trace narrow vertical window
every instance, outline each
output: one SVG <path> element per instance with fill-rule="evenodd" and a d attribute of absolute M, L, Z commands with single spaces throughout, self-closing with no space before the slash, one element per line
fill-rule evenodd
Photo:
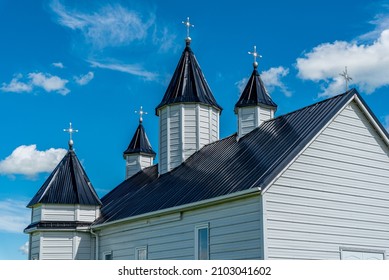
<path fill-rule="evenodd" d="M 200 225 L 195 227 L 195 258 L 199 260 L 209 260 L 209 226 L 210 225 L 206 224 L 204 225 Z"/>
<path fill-rule="evenodd" d="M 147 257 L 147 246 L 141 246 L 143 247 L 139 247 L 135 248 L 135 259 L 138 260 L 145 260 L 149 259 Z"/>

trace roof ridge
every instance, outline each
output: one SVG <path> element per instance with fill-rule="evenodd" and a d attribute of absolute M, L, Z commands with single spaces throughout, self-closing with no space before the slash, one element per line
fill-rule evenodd
<path fill-rule="evenodd" d="M 353 93 L 354 94 L 358 94 L 358 93 L 355 88 L 353 88 L 343 93 L 327 98 L 314 103 L 295 110 L 278 116 L 272 119 L 267 120 L 262 123 L 266 123 L 277 119 L 283 117 L 294 114 L 298 112 L 306 109 L 310 107 L 314 107 L 324 102 L 327 102 L 333 99 L 342 97 L 343 96 Z"/>

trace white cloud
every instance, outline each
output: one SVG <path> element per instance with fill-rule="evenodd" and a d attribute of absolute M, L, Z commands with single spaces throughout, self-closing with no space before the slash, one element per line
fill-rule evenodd
<path fill-rule="evenodd" d="M 135 64 L 129 64 L 109 63 L 102 63 L 95 61 L 88 61 L 90 62 L 92 67 L 94 67 L 116 71 L 127 73 L 133 75 L 139 76 L 144 78 L 147 80 L 154 80 L 158 77 L 155 73 L 147 71 L 140 66 Z"/>
<path fill-rule="evenodd" d="M 54 67 L 63 69 L 64 67 L 63 63 L 61 62 L 55 62 L 51 64 L 53 65 L 51 66 L 55 66 Z"/>
<path fill-rule="evenodd" d="M 246 86 L 249 79 L 249 77 L 246 77 L 237 82 L 235 82 L 235 86 L 237 87 L 239 91 L 238 95 L 240 95 L 243 91 Z"/>
<path fill-rule="evenodd" d="M 20 247 L 19 246 L 19 251 L 23 252 L 22 253 L 22 254 L 27 255 L 28 255 L 29 251 L 29 243 L 27 240 L 27 242 Z"/>
<path fill-rule="evenodd" d="M 3 83 L 2 82 L 2 86 L 0 89 L 5 92 L 15 92 L 19 93 L 24 92 L 31 92 L 33 87 L 32 86 L 31 84 L 20 81 L 20 78 L 21 80 L 23 76 L 21 74 L 17 74 L 11 81 L 9 84 Z"/>
<path fill-rule="evenodd" d="M 29 177 L 33 177 L 39 173 L 46 172 L 51 172 L 63 157 L 67 151 L 63 149 L 57 149 L 51 148 L 45 151 L 40 151 L 36 149 L 36 145 L 23 145 L 16 148 L 12 153 L 12 154 L 3 160 L 0 161 L 0 174 L 5 175 L 14 175 L 18 174 L 25 175 Z"/>
<path fill-rule="evenodd" d="M 75 76 L 73 77 L 76 83 L 83 86 L 84 85 L 88 84 L 94 77 L 94 73 L 90 71 L 87 74 L 79 76 Z"/>
<path fill-rule="evenodd" d="M 359 44 L 356 42 L 335 41 L 334 43 L 325 43 L 313 48 L 313 50 L 305 54 L 303 58 L 298 58 L 296 66 L 298 70 L 298 77 L 305 80 L 319 81 L 329 83 L 323 86 L 323 90 L 319 96 L 332 96 L 341 93 L 346 89 L 344 80 L 342 89 L 342 81 L 339 77 L 339 73 L 343 71 L 345 66 L 348 66 L 349 74 L 353 79 L 351 85 L 356 85 L 359 89 L 368 94 L 372 93 L 378 88 L 389 85 L 389 29 L 384 31 L 380 34 L 379 38 L 370 44 Z"/>
<path fill-rule="evenodd" d="M 3 83 L 0 89 L 6 92 L 15 92 L 19 93 L 26 92 L 31 92 L 35 87 L 43 88 L 47 92 L 53 91 L 65 95 L 71 91 L 66 87 L 68 80 L 60 78 L 61 77 L 50 75 L 52 74 L 37 72 L 27 74 L 28 79 L 23 79 L 23 74 L 18 74 L 13 78 L 9 84 Z"/>
<path fill-rule="evenodd" d="M 39 73 L 29 73 L 28 76 L 31 80 L 32 85 L 43 88 L 45 91 L 49 92 L 54 91 L 64 95 L 68 94 L 71 91 L 65 86 L 68 82 L 68 80 L 60 78 L 61 77 L 50 75 L 52 74 L 37 72 Z"/>
<path fill-rule="evenodd" d="M 276 88 L 282 91 L 287 97 L 291 96 L 291 93 L 286 86 L 281 80 L 281 79 L 289 74 L 289 69 L 281 66 L 277 67 L 273 67 L 266 71 L 264 71 L 260 74 L 261 76 L 262 81 L 263 81 L 266 88 L 269 92 L 273 92 Z M 242 93 L 247 84 L 249 77 L 247 77 L 235 83 L 239 91 L 239 94 Z"/>
<path fill-rule="evenodd" d="M 86 41 L 98 48 L 103 48 L 111 46 L 123 46 L 137 40 L 142 40 L 146 38 L 148 30 L 155 20 L 155 16 L 151 14 L 147 20 L 144 20 L 137 11 L 128 10 L 128 9 L 118 4 L 112 5 L 108 4 L 102 7 L 98 11 L 86 12 L 79 11 L 66 7 L 58 0 L 53 0 L 50 5 L 52 11 L 56 14 L 58 23 L 70 29 L 80 31 Z"/>
<path fill-rule="evenodd" d="M 277 87 L 282 92 L 286 95 L 284 96 L 290 97 L 292 94 L 288 89 L 286 85 L 281 81 L 281 79 L 289 74 L 289 69 L 281 66 L 277 67 L 273 67 L 266 71 L 263 71 L 261 74 L 262 79 L 266 87 L 269 92 L 273 92 Z"/>
<path fill-rule="evenodd" d="M 0 200 L 0 221 L 1 219 L 0 228 L 0 232 L 22 233 L 24 228 L 30 224 L 30 216 L 31 218 L 30 210 L 26 208 L 28 202 L 24 201 L 19 201 L 11 199 Z"/>

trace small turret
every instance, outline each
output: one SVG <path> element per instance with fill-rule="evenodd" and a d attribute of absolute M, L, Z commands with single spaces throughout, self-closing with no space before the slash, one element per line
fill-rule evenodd
<path fill-rule="evenodd" d="M 257 57 L 261 57 L 256 50 L 256 46 L 254 46 L 254 51 L 248 53 L 254 56 L 254 60 L 253 65 L 254 69 L 238 101 L 235 105 L 234 111 L 238 119 L 238 137 L 240 138 L 259 126 L 265 121 L 274 117 L 277 106 L 273 101 L 268 93 L 257 69 L 258 67 Z"/>
<path fill-rule="evenodd" d="M 123 156 L 126 161 L 126 179 L 130 177 L 144 168 L 151 166 L 156 155 L 151 146 L 142 123 L 143 123 L 143 115 L 148 113 L 144 111 L 141 105 L 139 113 L 140 117 L 139 120 L 139 124 L 131 141 L 127 149 L 123 152 Z"/>

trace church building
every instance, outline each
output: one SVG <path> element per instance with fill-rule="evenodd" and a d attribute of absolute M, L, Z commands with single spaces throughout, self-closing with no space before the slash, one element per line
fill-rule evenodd
<path fill-rule="evenodd" d="M 104 196 L 99 198 L 73 149 L 73 141 L 69 140 L 69 150 L 27 206 L 32 210 L 31 223 L 25 230 L 29 237 L 29 259 L 81 260 L 162 259 L 389 259 L 389 135 L 358 92 L 354 89 L 284 115 L 274 116 L 278 106 L 268 93 L 254 61 L 251 75 L 234 108 L 237 119 L 237 132 L 223 139 L 219 139 L 220 115 L 222 108 L 214 97 L 191 47 L 191 38 L 187 35 L 186 44 L 170 82 L 155 111 L 159 119 L 159 137 L 158 164 L 153 163 L 156 153 L 149 142 L 143 123 L 141 107 L 139 125 L 123 155 L 125 161 L 126 179 Z M 71 135 L 74 131 L 71 126 L 68 131 Z M 253 57 L 258 56 L 254 48 Z"/>

